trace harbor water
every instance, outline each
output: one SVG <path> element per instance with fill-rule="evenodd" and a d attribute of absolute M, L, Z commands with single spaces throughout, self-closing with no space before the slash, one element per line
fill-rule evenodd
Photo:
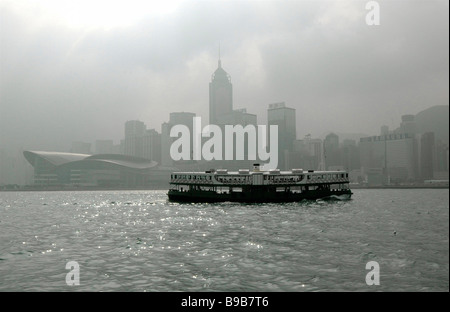
<path fill-rule="evenodd" d="M 110 191 L 0 192 L 0 291 L 126 291 L 130 292 L 215 291 L 265 291 L 269 292 L 338 291 L 449 291 L 449 189 L 356 189 L 351 200 L 341 201 L 307 201 L 285 204 L 247 204 L 231 203 L 209 204 L 180 204 L 167 201 L 167 191 Z M 372 271 L 365 265 L 374 260 L 379 266 L 379 285 L 368 285 L 366 278 Z M 67 279 L 75 269 L 80 283 L 70 284 Z M 67 265 L 75 262 L 79 267 Z"/>

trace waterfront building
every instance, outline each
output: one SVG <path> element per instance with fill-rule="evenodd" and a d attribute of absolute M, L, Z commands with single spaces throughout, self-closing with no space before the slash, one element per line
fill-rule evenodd
<path fill-rule="evenodd" d="M 376 178 L 384 184 L 410 182 L 417 180 L 417 144 L 414 136 L 408 133 L 400 134 L 396 133 L 382 136 L 377 136 L 365 137 L 360 139 L 360 152 L 361 168 L 362 174 L 367 175 L 382 174 L 383 178 Z"/>
<path fill-rule="evenodd" d="M 69 153 L 42 151 L 23 151 L 24 158 L 34 167 L 34 186 L 43 188 L 54 187 L 107 188 L 164 188 L 168 186 L 168 177 L 172 169 L 158 166 L 157 162 L 142 158 L 127 155 L 111 154 L 102 154 L 96 155 Z"/>

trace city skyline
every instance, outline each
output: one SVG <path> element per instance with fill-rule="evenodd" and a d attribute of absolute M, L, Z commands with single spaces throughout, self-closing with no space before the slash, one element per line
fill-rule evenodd
<path fill-rule="evenodd" d="M 276 152 L 272 145 L 272 137 L 268 140 L 271 165 L 282 170 L 288 170 L 295 167 L 316 170 L 345 170 L 349 172 L 351 181 L 370 185 L 424 181 L 425 179 L 448 178 L 448 135 L 442 127 L 448 127 L 447 113 L 441 110 L 446 106 L 436 106 L 428 108 L 418 114 L 420 122 L 416 123 L 416 116 L 409 114 L 402 115 L 399 127 L 392 129 L 385 124 L 380 126 L 378 135 L 367 136 L 355 134 L 352 139 L 339 137 L 334 131 L 329 132 L 324 139 L 312 138 L 310 133 L 301 138 L 297 136 L 296 110 L 288 106 L 283 102 L 269 104 L 267 108 L 267 125 L 277 127 Z M 160 187 L 164 184 L 165 174 L 178 168 L 191 169 L 195 166 L 200 171 L 200 164 L 188 157 L 188 162 L 178 162 L 172 156 L 172 149 L 175 139 L 172 135 L 171 127 L 183 125 L 192 133 L 196 117 L 196 112 L 182 112 L 170 112 L 168 122 L 161 123 L 159 132 L 153 128 L 148 128 L 142 120 L 127 120 L 124 124 L 124 132 L 119 144 L 110 139 L 95 140 L 94 145 L 89 142 L 73 141 L 69 153 L 58 151 L 42 152 L 24 151 L 24 156 L 34 168 L 34 182 L 31 182 L 30 167 L 23 161 L 11 159 L 5 152 L 4 148 L 0 149 L 0 184 L 33 184 L 37 186 L 56 185 L 62 182 L 66 184 L 95 183 L 102 181 L 102 185 L 110 185 L 133 187 L 145 186 Z M 223 70 L 219 57 L 218 67 L 212 76 L 209 85 L 209 115 L 213 125 L 217 125 L 223 130 L 227 127 L 257 125 L 257 115 L 249 113 L 245 109 L 233 109 L 233 93 L 230 74 Z M 112 156 L 112 162 L 123 160 L 128 164 L 145 161 L 148 165 L 147 169 L 154 167 L 144 175 L 150 174 L 149 178 L 141 179 L 135 169 L 142 165 L 131 165 L 130 172 L 118 174 L 117 168 L 104 175 L 95 170 L 86 172 L 80 180 L 79 169 L 69 164 L 48 171 L 39 164 L 41 157 L 72 157 L 70 153 L 75 157 L 86 158 L 87 162 L 103 162 Z M 250 159 L 246 153 L 249 148 L 249 135 L 245 142 L 243 162 L 221 157 L 215 158 L 209 166 L 245 168 L 250 160 L 266 163 L 261 159 Z M 5 168 L 5 163 L 16 168 L 14 172 Z M 226 153 L 230 147 L 223 146 L 219 149 Z M 19 183 L 8 183 L 13 176 Z M 69 168 L 70 175 L 68 180 L 65 171 Z M 117 178 L 124 175 L 128 177 L 124 180 Z M 193 146 L 192 136 L 189 146 Z M 273 152 L 277 155 L 273 162 Z M 57 174 L 53 170 L 63 170 Z M 92 154 L 94 158 L 86 157 Z"/>
<path fill-rule="evenodd" d="M 431 106 L 448 104 L 448 1 L 416 2 L 412 5 L 380 1 L 382 16 L 381 26 L 368 26 L 365 22 L 365 1 L 313 2 L 304 1 L 284 3 L 273 1 L 264 2 L 240 1 L 233 4 L 207 0 L 202 7 L 190 1 L 179 2 L 156 18 L 143 11 L 138 19 L 125 26 L 79 25 L 67 24 L 58 8 L 18 1 L 1 1 L 2 21 L 2 56 L 0 124 L 0 143 L 7 149 L 25 149 L 68 150 L 73 141 L 91 142 L 110 139 L 117 143 L 122 137 L 122 124 L 128 120 L 141 120 L 149 127 L 158 130 L 171 111 L 191 111 L 208 120 L 208 84 L 218 58 L 219 40 L 221 44 L 221 62 L 233 79 L 233 109 L 245 108 L 258 116 L 258 124 L 266 124 L 268 104 L 282 101 L 297 111 L 297 137 L 301 138 L 309 133 L 314 137 L 324 137 L 330 132 L 372 134 L 378 133 L 380 126 L 385 124 L 394 129 L 403 114 L 416 114 Z M 237 18 L 243 19 L 237 28 Z"/>

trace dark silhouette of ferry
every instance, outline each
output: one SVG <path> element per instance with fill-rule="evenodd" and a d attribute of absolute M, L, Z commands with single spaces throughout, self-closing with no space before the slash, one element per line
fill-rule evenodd
<path fill-rule="evenodd" d="M 289 171 L 271 170 L 261 170 L 259 164 L 254 164 L 253 170 L 241 169 L 236 172 L 229 172 L 225 169 L 210 170 L 203 172 L 175 172 L 171 174 L 170 183 L 171 187 L 168 193 L 169 200 L 179 202 L 223 202 L 228 201 L 232 202 L 255 203 L 280 202 L 294 202 L 304 200 L 329 199 L 350 199 L 352 193 L 349 187 L 348 173 L 344 171 L 321 171 L 294 169 Z"/>

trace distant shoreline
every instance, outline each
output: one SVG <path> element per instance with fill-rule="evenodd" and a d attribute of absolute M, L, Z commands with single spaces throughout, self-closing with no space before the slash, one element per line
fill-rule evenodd
<path fill-rule="evenodd" d="M 51 187 L 47 188 L 33 187 L 25 187 L 27 188 L 5 189 L 0 189 L 0 192 L 32 192 L 43 191 L 41 192 L 50 191 L 151 191 L 160 190 L 164 191 L 170 189 L 167 187 L 160 187 L 138 188 L 106 188 L 92 187 L 94 188 L 82 187 L 73 188 L 67 187 Z M 349 189 L 449 189 L 449 185 L 412 185 L 404 186 L 406 185 L 390 186 L 369 186 L 351 185 Z"/>
<path fill-rule="evenodd" d="M 127 188 L 113 187 L 109 188 L 95 187 L 26 187 L 11 189 L 0 189 L 0 192 L 17 192 L 40 191 L 143 191 L 164 190 L 168 190 L 169 186 L 164 187 L 151 187 L 143 188 L 145 187 L 139 188 Z"/>
<path fill-rule="evenodd" d="M 449 185 L 421 185 L 413 186 L 415 185 L 411 186 L 350 186 L 351 189 L 449 189 Z"/>

